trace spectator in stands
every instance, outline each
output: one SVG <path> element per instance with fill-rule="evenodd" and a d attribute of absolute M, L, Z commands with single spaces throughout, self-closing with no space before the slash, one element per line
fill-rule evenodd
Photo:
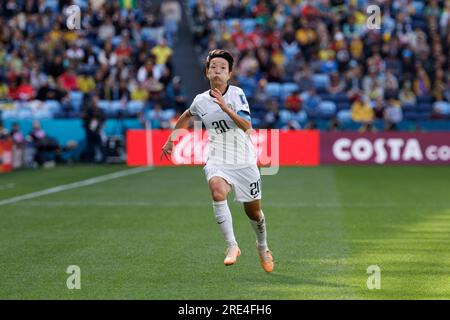
<path fill-rule="evenodd" d="M 351 108 L 351 116 L 353 121 L 361 124 L 360 131 L 367 131 L 371 129 L 372 123 L 374 119 L 374 112 L 369 104 L 360 94 L 356 94 L 353 98 L 353 102 Z"/>
<path fill-rule="evenodd" d="M 160 103 L 155 103 L 153 109 L 150 109 L 144 112 L 143 116 L 140 121 L 147 121 L 150 125 L 152 129 L 166 129 L 170 127 L 170 118 L 167 117 L 167 113 L 164 112 Z"/>
<path fill-rule="evenodd" d="M 392 97 L 387 100 L 386 104 L 385 115 L 386 126 L 386 130 L 392 131 L 398 129 L 398 123 L 400 123 L 403 119 L 403 115 L 401 106 L 400 101 L 396 100 L 396 99 Z"/>
<path fill-rule="evenodd" d="M 79 75 L 78 80 L 78 89 L 82 92 L 86 94 L 87 94 L 93 91 L 96 87 L 96 85 L 94 79 L 90 74 L 86 72 L 83 72 Z"/>
<path fill-rule="evenodd" d="M 26 76 L 21 77 L 17 78 L 19 85 L 11 90 L 10 91 L 10 97 L 15 100 L 23 100 L 27 101 L 32 99 L 35 95 L 34 89 L 29 82 Z"/>
<path fill-rule="evenodd" d="M 9 97 L 9 88 L 5 80 L 6 79 L 0 78 L 0 101 L 5 100 L 7 100 Z"/>
<path fill-rule="evenodd" d="M 442 101 L 444 97 L 444 93 L 446 89 L 446 86 L 444 78 L 444 74 L 443 70 L 440 68 L 436 70 L 435 77 L 433 85 L 432 94 L 436 101 Z"/>
<path fill-rule="evenodd" d="M 267 101 L 270 99 L 269 95 L 266 90 L 267 80 L 263 78 L 258 81 L 258 82 L 254 92 L 253 96 L 250 101 L 252 108 L 258 109 L 262 109 Z"/>
<path fill-rule="evenodd" d="M 311 87 L 307 92 L 305 95 L 304 102 L 303 104 L 306 112 L 308 116 L 313 116 L 317 114 L 319 105 L 322 100 L 320 96 L 317 93 L 315 88 Z"/>
<path fill-rule="evenodd" d="M 111 41 L 107 41 L 104 46 L 102 50 L 100 52 L 98 58 L 98 60 L 100 63 L 109 67 L 115 66 L 117 62 L 118 58 L 116 54 L 113 50 L 112 44 Z"/>
<path fill-rule="evenodd" d="M 379 97 L 375 100 L 373 109 L 374 113 L 374 119 L 379 120 L 384 120 L 385 114 L 385 103 L 383 98 L 381 97 Z"/>
<path fill-rule="evenodd" d="M 297 90 L 293 92 L 286 98 L 284 103 L 287 109 L 292 112 L 295 113 L 299 112 L 302 108 L 302 101 L 300 97 L 300 92 Z"/>
<path fill-rule="evenodd" d="M 328 93 L 336 95 L 336 94 L 343 93 L 345 88 L 345 84 L 344 83 L 341 79 L 338 72 L 332 72 L 330 75 L 330 84 L 328 88 Z"/>
<path fill-rule="evenodd" d="M 161 12 L 163 15 L 165 34 L 169 46 L 173 46 L 176 40 L 177 40 L 176 35 L 178 31 L 178 25 L 181 20 L 181 7 L 179 2 L 174 0 L 164 0 L 161 6 Z"/>
<path fill-rule="evenodd" d="M 138 83 L 131 92 L 131 99 L 135 101 L 145 101 L 147 100 L 149 96 L 149 92 L 148 91 L 145 87 L 145 84 L 143 83 Z"/>
<path fill-rule="evenodd" d="M 402 105 L 412 105 L 416 104 L 416 96 L 412 90 L 411 89 L 411 82 L 409 81 L 405 81 L 399 93 L 399 98 Z"/>
<path fill-rule="evenodd" d="M 59 81 L 61 82 L 62 86 L 64 89 L 69 91 L 74 90 L 78 90 L 78 80 L 77 76 L 75 72 L 72 68 L 69 68 L 60 76 Z"/>
<path fill-rule="evenodd" d="M 12 125 L 12 126 L 10 134 L 13 144 L 13 167 L 16 168 L 22 167 L 24 162 L 24 156 L 25 138 L 23 134 L 20 129 L 19 123 L 15 122 Z"/>
<path fill-rule="evenodd" d="M 266 108 L 267 112 L 264 118 L 264 128 L 274 129 L 275 128 L 279 128 L 280 126 L 280 120 L 279 105 L 277 100 L 273 99 L 270 99 Z"/>
<path fill-rule="evenodd" d="M 86 138 L 86 147 L 85 151 L 86 157 L 86 161 L 89 163 L 95 163 L 97 159 L 96 158 L 96 152 L 101 153 L 100 162 L 104 162 L 106 158 L 104 143 L 103 133 L 103 129 L 105 118 L 103 111 L 99 107 L 99 96 L 93 96 L 91 101 L 85 106 L 82 112 L 81 117 L 83 121 L 83 126 L 85 130 Z"/>
<path fill-rule="evenodd" d="M 398 94 L 399 86 L 397 78 L 394 74 L 391 69 L 387 69 L 385 74 L 383 84 L 384 82 L 384 94 L 389 96 L 393 95 L 397 96 Z"/>
<path fill-rule="evenodd" d="M 58 142 L 53 137 L 48 137 L 44 130 L 42 130 L 41 126 L 39 121 L 34 121 L 32 125 L 32 130 L 30 133 L 28 138 L 32 144 L 32 145 L 35 150 L 34 157 L 34 161 L 40 166 L 42 166 L 46 160 L 46 154 L 52 154 L 52 161 L 56 160 L 60 161 L 60 157 L 59 154 L 60 150 Z"/>
<path fill-rule="evenodd" d="M 166 95 L 167 103 L 172 107 L 176 109 L 176 111 L 180 111 L 183 112 L 186 108 L 187 104 L 187 100 L 186 95 L 181 85 L 181 79 L 179 76 L 175 76 L 172 80 L 171 84 L 168 85 L 166 91 Z"/>
<path fill-rule="evenodd" d="M 62 56 L 58 54 L 58 55 L 53 56 L 51 51 L 50 50 L 47 54 L 46 58 L 44 63 L 43 70 L 46 74 L 51 76 L 55 79 L 57 79 L 64 73 L 65 69 L 63 65 L 63 61 Z"/>
<path fill-rule="evenodd" d="M 417 69 L 417 77 L 414 81 L 414 91 L 417 97 L 418 96 L 425 96 L 430 94 L 430 80 L 428 76 L 423 67 L 419 66 Z"/>
<path fill-rule="evenodd" d="M 167 44 L 167 42 L 163 37 L 159 42 L 157 46 L 154 47 L 151 51 L 152 54 L 156 56 L 156 64 L 160 65 L 164 65 L 171 59 L 173 52 L 173 51 Z"/>

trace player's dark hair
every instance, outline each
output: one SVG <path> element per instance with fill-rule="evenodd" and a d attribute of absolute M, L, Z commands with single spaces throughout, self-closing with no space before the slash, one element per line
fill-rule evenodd
<path fill-rule="evenodd" d="M 206 72 L 209 68 L 211 60 L 218 57 L 225 59 L 228 63 L 229 67 L 229 72 L 231 72 L 233 68 L 234 60 L 233 56 L 232 56 L 228 51 L 219 49 L 215 49 L 215 50 L 210 51 L 206 59 L 205 66 L 205 75 L 206 73 Z"/>

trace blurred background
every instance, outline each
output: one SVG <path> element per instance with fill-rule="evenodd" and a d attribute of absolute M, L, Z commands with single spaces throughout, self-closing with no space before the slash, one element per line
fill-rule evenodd
<path fill-rule="evenodd" d="M 12 167 L 53 166 L 57 163 L 85 162 L 92 163 L 118 163 L 126 161 L 125 134 L 127 130 L 148 127 L 155 129 L 172 129 L 178 117 L 190 104 L 195 95 L 207 89 L 208 85 L 203 75 L 203 62 L 209 50 L 222 48 L 230 51 L 236 59 L 232 83 L 243 88 L 251 105 L 253 127 L 258 128 L 275 128 L 288 130 L 315 129 L 323 131 L 375 132 L 390 131 L 424 132 L 450 130 L 450 0 L 401 0 L 395 1 L 335 0 L 243 0 L 176 0 L 154 1 L 128 0 L 16 0 L 1 0 L 0 12 L 0 140 L 12 142 Z M 368 29 L 366 8 L 371 4 L 379 5 L 381 14 L 380 29 Z M 67 8 L 73 4 L 80 8 L 80 29 L 70 30 L 67 26 Z"/>

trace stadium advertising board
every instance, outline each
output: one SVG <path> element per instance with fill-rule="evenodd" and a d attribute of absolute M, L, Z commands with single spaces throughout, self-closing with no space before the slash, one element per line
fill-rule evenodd
<path fill-rule="evenodd" d="M 329 133 L 312 130 L 293 131 L 273 130 L 256 130 L 251 137 L 257 153 L 259 165 L 264 166 L 276 165 L 287 166 L 315 166 L 322 164 L 450 164 L 450 133 L 445 132 L 425 133 Z M 207 132 L 184 131 L 179 137 L 172 154 L 172 162 L 160 157 L 161 149 L 170 134 L 169 130 L 155 130 L 151 131 L 139 130 L 129 130 L 127 134 L 127 165 L 136 166 L 152 164 L 158 166 L 183 165 L 203 165 L 206 159 L 208 148 Z M 151 147 L 151 153 L 147 152 L 147 146 Z"/>
<path fill-rule="evenodd" d="M 450 164 L 450 133 L 446 132 L 422 133 L 408 133 L 404 132 L 394 133 L 383 133 L 320 133 L 320 164 L 376 164 L 380 165 L 387 164 Z"/>
<path fill-rule="evenodd" d="M 189 131 L 184 131 L 179 137 L 172 154 L 172 163 L 166 159 L 160 159 L 161 149 L 170 134 L 169 130 L 154 130 L 150 131 L 140 130 L 129 130 L 127 133 L 127 164 L 133 166 L 146 165 L 150 163 L 157 166 L 184 165 L 199 165 L 205 163 L 208 150 L 208 140 L 206 131 L 201 132 Z M 262 166 L 284 165 L 301 166 L 315 166 L 319 164 L 319 132 L 315 130 L 305 131 L 261 130 L 256 130 L 251 136 L 254 147 L 258 157 L 258 163 Z M 147 152 L 148 148 L 147 146 L 151 147 L 151 153 Z"/>
<path fill-rule="evenodd" d="M 0 141 L 0 173 L 8 172 L 12 170 L 12 142 L 10 141 Z"/>

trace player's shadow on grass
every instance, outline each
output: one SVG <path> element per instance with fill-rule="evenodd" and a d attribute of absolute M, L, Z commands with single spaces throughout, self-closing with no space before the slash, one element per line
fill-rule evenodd
<path fill-rule="evenodd" d="M 321 287 L 342 288 L 356 288 L 359 286 L 351 285 L 341 284 L 330 282 L 312 279 L 304 278 L 300 275 L 297 277 L 292 276 L 283 274 L 279 274 L 275 271 L 269 275 L 271 280 L 275 281 L 280 284 L 297 285 L 309 285 Z M 254 281 L 254 278 L 251 279 Z"/>

